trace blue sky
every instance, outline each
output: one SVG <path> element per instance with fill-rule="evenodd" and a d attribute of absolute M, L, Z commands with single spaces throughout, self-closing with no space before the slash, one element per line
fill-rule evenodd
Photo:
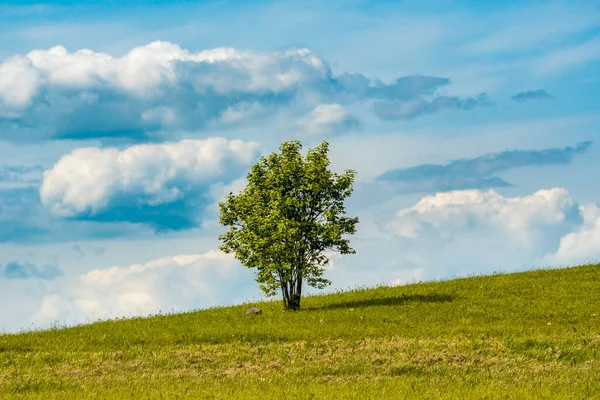
<path fill-rule="evenodd" d="M 241 190 L 247 170 L 260 156 L 275 151 L 283 140 L 300 139 L 306 149 L 328 139 L 333 170 L 357 169 L 356 191 L 348 202 L 349 212 L 361 219 L 353 240 L 356 256 L 330 255 L 332 263 L 326 273 L 334 289 L 377 284 L 400 284 L 413 281 L 595 261 L 600 258 L 600 196 L 594 171 L 600 168 L 599 134 L 600 5 L 592 1 L 483 2 L 437 1 L 245 2 L 96 1 L 0 2 L 0 302 L 13 305 L 0 310 L 0 328 L 8 331 L 59 324 L 73 324 L 108 318 L 233 303 L 261 297 L 251 273 L 218 251 L 218 202 L 231 190 Z"/>

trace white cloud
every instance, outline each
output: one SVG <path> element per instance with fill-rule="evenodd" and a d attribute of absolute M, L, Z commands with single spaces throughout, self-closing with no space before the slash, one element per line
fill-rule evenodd
<path fill-rule="evenodd" d="M 34 50 L 25 55 L 14 56 L 0 63 L 0 116 L 15 118 L 26 123 L 30 135 L 58 137 L 104 137 L 129 135 L 143 137 L 156 130 L 172 128 L 196 129 L 211 121 L 231 122 L 255 116 L 257 109 L 272 103 L 281 104 L 289 102 L 299 87 L 307 89 L 330 80 L 329 67 L 305 48 L 267 53 L 259 53 L 231 48 L 218 48 L 193 53 L 169 42 L 157 41 L 144 46 L 134 48 L 119 58 L 87 49 L 71 52 L 62 46 L 56 46 L 46 50 Z M 5 121 L 4 135 L 11 140 L 24 139 L 16 136 L 24 127 Z"/>
<path fill-rule="evenodd" d="M 557 253 L 564 260 L 561 265 L 572 265 L 580 254 L 585 262 L 594 254 L 599 255 L 600 225 L 597 218 L 600 213 L 597 208 L 580 208 L 565 189 L 554 188 L 519 197 L 505 197 L 494 191 L 471 190 L 447 192 L 421 198 L 411 206 L 402 208 L 391 222 L 388 208 L 369 211 L 361 209 L 357 235 L 350 238 L 352 247 L 356 249 L 356 254 L 336 259 L 335 268 L 327 272 L 327 277 L 332 280 L 334 288 L 353 287 L 358 284 L 368 286 L 380 284 L 399 285 L 424 280 L 445 279 L 472 274 L 487 274 L 495 272 L 511 272 L 538 267 L 555 266 L 560 263 L 558 256 L 551 259 L 546 255 Z M 396 198 L 403 202 L 405 198 Z"/>
<path fill-rule="evenodd" d="M 28 106 L 31 102 L 38 89 L 41 80 L 30 59 L 23 57 L 15 56 L 0 64 L 0 117 L 10 115 L 8 112 L 12 109 L 18 109 Z M 2 110 L 1 103 L 3 103 L 11 107 L 6 110 Z"/>
<path fill-rule="evenodd" d="M 36 312 L 32 319 L 34 321 L 56 321 L 60 316 L 61 311 L 61 307 L 70 308 L 69 304 L 63 301 L 59 295 L 52 295 L 44 297 L 40 309 Z"/>
<path fill-rule="evenodd" d="M 128 267 L 114 267 L 92 270 L 79 277 L 72 286 L 66 286 L 63 292 L 50 295 L 45 297 L 39 310 L 33 318 L 37 325 L 57 320 L 61 323 L 73 324 L 102 319 L 141 315 L 148 315 L 158 312 L 178 311 L 248 300 L 259 297 L 259 292 L 249 270 L 240 266 L 233 256 L 216 251 L 210 251 L 203 254 L 180 255 L 158 259 L 142 264 L 135 264 Z"/>
<path fill-rule="evenodd" d="M 233 179 L 254 160 L 258 152 L 258 143 L 235 140 L 230 141 L 219 137 L 202 140 L 185 140 L 173 143 L 135 145 L 120 151 L 115 148 L 80 148 L 64 156 L 49 170 L 45 171 L 40 193 L 42 204 L 53 213 L 62 217 L 76 217 L 80 215 L 95 215 L 127 203 L 128 206 L 157 206 L 185 200 L 187 195 L 197 195 L 202 188 L 207 189 L 209 185 Z"/>
<path fill-rule="evenodd" d="M 583 224 L 578 230 L 569 233 L 561 237 L 559 246 L 557 250 L 553 255 L 549 255 L 546 259 L 548 263 L 564 265 L 580 264 L 590 262 L 598 262 L 600 259 L 600 208 L 596 205 L 591 205 L 581 206 L 581 213 L 583 217 Z"/>
<path fill-rule="evenodd" d="M 324 135 L 336 133 L 358 128 L 360 124 L 359 120 L 351 115 L 343 106 L 337 103 L 320 104 L 304 117 L 299 119 L 298 122 L 301 128 L 310 135 Z"/>
<path fill-rule="evenodd" d="M 490 273 L 496 271 L 515 271 L 520 269 L 547 265 L 544 256 L 558 249 L 560 238 L 578 228 L 582 222 L 578 206 L 565 189 L 555 188 L 520 197 L 505 197 L 494 191 L 469 190 L 446 192 L 424 197 L 412 206 L 401 209 L 391 223 L 387 214 L 371 216 L 381 228 L 379 239 L 372 235 L 357 240 L 357 258 L 362 263 L 377 263 L 377 273 L 381 282 L 408 282 L 413 279 L 446 279 L 471 273 Z M 342 263 L 356 263 L 351 257 Z M 345 269 L 341 266 L 335 270 Z M 355 270 L 360 271 L 357 264 Z"/>
<path fill-rule="evenodd" d="M 154 108 L 148 109 L 143 112 L 141 116 L 144 121 L 151 123 L 156 123 L 166 127 L 176 124 L 177 118 L 177 112 L 173 108 L 166 106 L 159 106 Z"/>
<path fill-rule="evenodd" d="M 468 190 L 444 192 L 422 198 L 415 206 L 400 210 L 397 218 L 393 223 L 393 229 L 400 237 L 417 238 L 428 230 L 432 230 L 446 237 L 452 237 L 459 234 L 466 229 L 484 227 L 504 230 L 515 240 L 519 241 L 525 246 L 530 246 L 534 235 L 543 233 L 548 227 L 563 224 L 576 210 L 576 204 L 565 189 L 556 188 L 548 190 L 541 190 L 529 196 L 509 198 L 504 197 L 493 190 L 484 191 L 476 190 Z"/>
<path fill-rule="evenodd" d="M 323 63 L 306 49 L 292 50 L 268 54 L 262 54 L 230 48 L 219 48 L 192 53 L 170 42 L 157 41 L 144 46 L 134 48 L 120 58 L 115 58 L 108 54 L 85 49 L 70 53 L 63 46 L 56 46 L 48 50 L 35 50 L 26 55 L 39 75 L 49 85 L 89 88 L 105 83 L 140 95 L 159 94 L 160 85 L 172 85 L 185 78 L 186 71 L 178 70 L 179 62 L 204 68 L 201 74 L 192 77 L 191 82 L 197 90 L 205 90 L 210 87 L 220 93 L 240 91 L 266 90 L 281 91 L 307 78 L 312 74 L 319 75 L 328 71 Z M 230 68 L 229 74 L 220 74 L 223 70 L 211 68 L 222 62 L 228 63 L 220 67 Z"/>
<path fill-rule="evenodd" d="M 343 255 L 338 252 L 330 250 L 323 251 L 323 255 L 328 258 L 329 261 L 328 261 L 327 265 L 321 265 L 321 266 L 324 270 L 329 271 L 333 270 L 336 266 L 339 260 L 343 258 Z"/>
<path fill-rule="evenodd" d="M 221 113 L 220 117 L 211 123 L 211 127 L 216 128 L 220 126 L 229 127 L 243 125 L 246 127 L 251 126 L 252 121 L 260 121 L 265 117 L 269 115 L 274 119 L 277 115 L 277 107 L 273 105 L 263 105 L 255 102 L 251 103 L 240 103 L 229 106 Z"/>
<path fill-rule="evenodd" d="M 449 78 L 415 75 L 402 77 L 388 84 L 376 78 L 368 78 L 360 73 L 335 75 L 327 63 L 304 48 L 262 53 L 232 48 L 220 48 L 191 52 L 171 42 L 157 41 L 144 46 L 135 47 L 120 57 L 87 49 L 70 52 L 61 45 L 45 50 L 37 50 L 10 58 L 0 64 L 0 116 L 10 116 L 8 120 L 0 121 L 2 139 L 30 141 L 46 138 L 75 138 L 80 139 L 117 137 L 141 140 L 152 138 L 178 130 L 195 130 L 222 124 L 228 125 L 265 118 L 283 110 L 292 111 L 291 118 L 297 118 L 299 110 L 315 109 L 299 122 L 312 134 L 336 133 L 359 126 L 359 121 L 348 113 L 339 102 L 351 103 L 370 99 L 410 101 L 435 94 L 438 87 L 450 84 Z M 443 108 L 472 108 L 473 99 L 439 97 L 426 104 L 426 113 L 436 112 Z"/>

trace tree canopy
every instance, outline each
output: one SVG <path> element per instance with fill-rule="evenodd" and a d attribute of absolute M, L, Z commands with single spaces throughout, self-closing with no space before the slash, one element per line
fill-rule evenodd
<path fill-rule="evenodd" d="M 257 269 L 256 279 L 264 293 L 269 296 L 275 295 L 280 288 L 285 309 L 299 309 L 304 284 L 321 289 L 332 283 L 323 277 L 325 267 L 330 262 L 324 252 L 329 249 L 346 255 L 355 253 L 343 235 L 356 233 L 357 217 L 347 217 L 343 200 L 352 194 L 355 170 L 346 170 L 342 175 L 329 171 L 328 144 L 325 140 L 318 146 L 308 151 L 304 158 L 300 152 L 302 148 L 300 141 L 289 141 L 281 144 L 279 153 L 273 153 L 267 157 L 263 156 L 251 169 L 247 177 L 248 185 L 236 196 L 231 191 L 224 201 L 219 203 L 220 211 L 220 223 L 230 229 L 218 237 L 222 242 L 220 249 L 227 253 L 233 252 L 243 266 Z"/>

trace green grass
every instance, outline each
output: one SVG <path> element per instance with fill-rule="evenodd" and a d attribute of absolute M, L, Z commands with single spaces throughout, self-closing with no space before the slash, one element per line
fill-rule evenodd
<path fill-rule="evenodd" d="M 212 309 L 181 314 L 101 322 L 77 327 L 0 336 L 0 398 L 95 398 L 292 399 L 355 399 L 450 398 L 455 399 L 600 398 L 600 266 L 589 265 L 557 270 L 546 270 L 352 291 L 303 299 L 303 309 L 297 312 L 282 312 L 280 301 L 255 304 L 264 309 L 262 315 L 248 317 L 243 312 L 250 305 Z"/>

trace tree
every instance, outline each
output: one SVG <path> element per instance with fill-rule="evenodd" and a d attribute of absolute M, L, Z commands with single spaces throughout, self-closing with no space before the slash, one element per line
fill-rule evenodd
<path fill-rule="evenodd" d="M 247 175 L 248 184 L 238 196 L 230 192 L 225 201 L 219 203 L 221 224 L 230 228 L 227 232 L 218 237 L 222 242 L 220 249 L 227 253 L 235 252 L 235 256 L 245 267 L 257 269 L 256 278 L 262 291 L 268 296 L 273 296 L 280 288 L 285 310 L 296 310 L 300 308 L 300 302 L 304 283 L 321 290 L 332 282 L 323 277 L 324 267 L 330 262 L 324 251 L 335 250 L 342 254 L 355 254 L 354 250 L 349 247 L 349 240 L 341 236 L 355 233 L 358 219 L 345 216 L 344 200 L 352 193 L 355 171 L 347 170 L 341 175 L 329 171 L 328 145 L 326 141 L 308 152 L 304 159 L 300 152 L 302 145 L 298 140 L 281 143 L 280 153 L 273 153 L 267 157 L 262 156 Z"/>

